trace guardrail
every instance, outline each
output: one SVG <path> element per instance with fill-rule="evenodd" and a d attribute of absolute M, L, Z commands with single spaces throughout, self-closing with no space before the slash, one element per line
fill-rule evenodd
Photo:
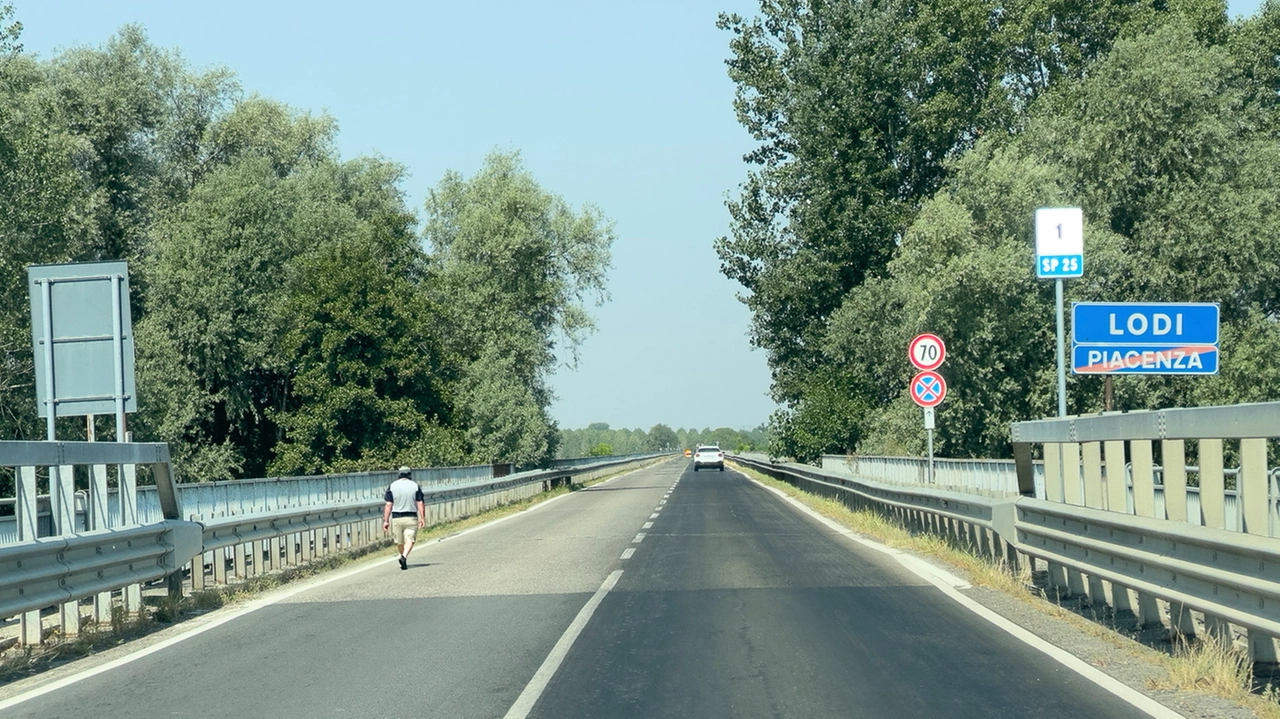
<path fill-rule="evenodd" d="M 148 466 L 158 485 L 157 497 L 167 519 L 177 519 L 177 499 L 173 493 L 167 445 L 144 443 L 36 442 L 0 441 L 0 466 L 12 470 L 15 492 L 13 504 L 17 543 L 3 547 L 4 556 L 12 557 L 14 573 L 0 573 L 0 597 L 10 588 L 25 590 L 24 578 L 39 576 L 58 580 L 59 586 L 74 586 L 77 567 L 67 567 L 62 562 L 86 546 L 93 546 L 92 558 L 100 557 L 96 549 L 115 546 L 103 531 L 137 528 L 137 467 Z M 22 601 L 9 608 L 0 606 L 0 617 L 19 615 L 18 641 L 28 644 L 41 641 L 42 622 L 39 610 L 30 608 Z M 65 633 L 78 633 L 81 619 L 79 604 L 82 594 L 60 605 L 57 622 Z M 110 588 L 118 591 L 120 602 L 127 611 L 136 611 L 141 605 L 141 586 L 128 581 Z M 94 591 L 92 617 L 97 622 L 109 622 L 115 599 L 110 591 Z M 84 525 L 76 524 L 76 473 L 82 474 L 87 490 L 87 514 Z M 42 533 L 40 525 L 40 484 L 45 485 L 48 505 L 48 526 Z M 89 536 L 108 544 L 85 545 L 79 540 L 83 528 Z M 109 566 L 90 566 L 95 574 L 100 568 L 106 575 L 116 570 Z M 108 482 L 115 481 L 114 503 L 109 501 Z M 27 552 L 32 545 L 44 547 L 33 554 Z M 56 538 L 42 542 L 41 535 Z"/>
<path fill-rule="evenodd" d="M 934 488 L 993 497 L 1014 497 L 1022 494 L 1014 461 L 994 459 L 958 459 L 934 458 L 934 480 L 932 484 L 928 481 L 928 462 L 927 458 L 850 455 L 822 455 L 821 468 L 844 476 L 868 478 L 891 484 Z M 1033 486 L 1036 496 L 1043 496 L 1043 466 L 1036 462 Z"/>
<path fill-rule="evenodd" d="M 80 631 L 80 600 L 94 597 L 93 621 L 110 622 L 114 590 L 124 610 L 135 611 L 141 606 L 141 584 L 167 577 L 170 594 L 250 577 L 347 548 L 388 542 L 380 527 L 384 492 L 396 473 L 383 472 L 180 485 L 172 483 L 167 446 L 100 443 L 0 443 L 0 466 L 16 467 L 15 521 L 19 542 L 0 546 L 0 618 L 20 615 L 18 638 L 23 645 L 41 642 L 41 609 L 60 603 L 60 611 L 49 619 L 66 635 Z M 426 494 L 429 525 L 460 519 L 493 507 L 530 497 L 567 480 L 581 482 L 664 457 L 667 453 L 597 459 L 567 467 L 528 471 L 494 478 L 493 466 L 421 469 L 412 471 Z M 135 466 L 148 463 L 157 486 L 148 489 L 162 516 L 142 525 L 138 521 L 138 496 Z M 87 465 L 89 510 L 84 531 L 73 511 L 76 466 Z M 38 522 L 38 479 L 47 482 L 51 521 L 43 531 Z M 107 466 L 127 460 L 114 474 L 118 491 L 107 492 Z M 134 520 L 122 527 L 121 518 Z"/>
<path fill-rule="evenodd" d="M 1064 595 L 1086 596 L 1090 602 L 1133 613 L 1140 625 L 1162 625 L 1183 636 L 1204 633 L 1244 639 L 1252 660 L 1276 662 L 1276 637 L 1280 637 L 1280 540 L 1270 535 L 1276 524 L 1275 472 L 1267 470 L 1268 443 L 1280 436 L 1280 403 L 1171 410 L 1017 423 L 1012 428 L 1020 487 L 1033 484 L 1032 444 L 1043 447 L 1047 497 L 992 498 L 921 487 L 908 487 L 844 476 L 807 466 L 738 458 L 739 462 L 812 491 L 841 498 L 847 504 L 891 514 L 916 531 L 940 533 L 1013 566 L 1040 560 L 1048 569 L 1049 583 Z M 1224 440 L 1242 461 L 1237 480 L 1243 531 L 1230 531 L 1225 522 Z M 1201 516 L 1189 516 L 1184 470 L 1187 464 L 1186 442 L 1196 442 Z M 1164 461 L 1164 503 L 1157 504 L 1152 442 L 1159 441 Z"/>

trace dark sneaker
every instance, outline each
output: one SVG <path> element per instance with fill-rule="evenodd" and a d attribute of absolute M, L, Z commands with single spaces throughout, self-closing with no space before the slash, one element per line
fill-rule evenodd
<path fill-rule="evenodd" d="M 400 568 L 403 570 L 407 570 L 408 566 L 406 557 L 400 555 L 399 560 Z"/>

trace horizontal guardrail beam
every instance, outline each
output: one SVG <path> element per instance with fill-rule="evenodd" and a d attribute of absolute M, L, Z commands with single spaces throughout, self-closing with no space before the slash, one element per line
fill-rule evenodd
<path fill-rule="evenodd" d="M 1019 422 L 1010 424 L 1013 443 L 1060 443 L 1135 440 L 1192 439 L 1231 439 L 1280 437 L 1280 401 L 1239 405 L 1142 411 Z"/>
<path fill-rule="evenodd" d="M 0 441 L 0 467 L 110 464 L 133 464 L 137 465 L 166 464 L 171 460 L 167 443 L 62 442 L 34 441 L 6 441 Z"/>
<path fill-rule="evenodd" d="M 0 547 L 0 617 L 7 617 L 53 605 L 77 600 L 132 584 L 158 579 L 176 571 L 200 551 L 202 528 L 195 522 L 170 521 L 124 529 L 108 529 L 67 537 L 48 537 L 21 544 Z"/>

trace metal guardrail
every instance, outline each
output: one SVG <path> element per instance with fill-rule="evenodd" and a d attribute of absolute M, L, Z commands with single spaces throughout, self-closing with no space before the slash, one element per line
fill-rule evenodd
<path fill-rule="evenodd" d="M 0 441 L 0 467 L 12 468 L 14 481 L 13 518 L 17 543 L 2 547 L 6 556 L 14 556 L 13 574 L 0 572 L 0 596 L 12 589 L 21 597 L 28 579 L 56 580 L 60 590 L 101 585 L 81 579 L 82 570 L 102 579 L 113 573 L 124 582 L 109 588 L 120 589 L 120 602 L 127 611 L 137 611 L 141 605 L 141 587 L 127 580 L 136 569 L 121 572 L 111 558 L 103 558 L 99 551 L 115 551 L 111 532 L 130 531 L 138 527 L 136 486 L 138 465 L 149 466 L 157 485 L 156 494 L 164 519 L 175 520 L 179 517 L 170 469 L 168 445 L 150 443 L 48 442 Z M 20 611 L 18 639 L 24 644 L 39 643 L 42 637 L 42 621 L 39 610 Z M 58 623 L 65 633 L 78 633 L 81 619 L 78 595 L 59 606 Z M 110 621 L 115 599 L 105 588 L 94 595 L 93 618 L 100 623 Z M 87 480 L 87 509 L 83 525 L 76 518 L 77 493 L 75 488 L 77 467 Z M 113 471 L 116 483 L 114 515 L 109 510 L 108 480 Z M 47 525 L 42 529 L 40 485 L 46 484 Z M 86 547 L 93 551 L 85 557 L 79 553 Z M 128 556 L 130 539 L 122 552 Z"/>
<path fill-rule="evenodd" d="M 940 489 L 994 497 L 1008 497 L 1021 495 L 1015 463 L 1011 460 L 987 459 L 956 459 L 934 458 L 934 480 L 932 484 L 928 481 L 928 459 L 916 457 L 889 457 L 888 456 L 852 455 L 822 455 L 821 468 L 845 476 L 872 479 L 892 484 Z M 1034 484 L 1037 496 L 1043 496 L 1043 466 L 1036 462 Z"/>
<path fill-rule="evenodd" d="M 70 537 L 50 537 L 0 548 L 0 617 L 13 616 L 132 585 L 157 580 L 174 572 L 192 555 L 200 551 L 201 527 L 194 523 L 169 520 L 157 524 L 121 529 L 107 529 Z"/>

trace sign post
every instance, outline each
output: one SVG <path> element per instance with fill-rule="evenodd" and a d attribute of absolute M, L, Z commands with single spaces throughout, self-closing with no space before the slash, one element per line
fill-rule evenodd
<path fill-rule="evenodd" d="M 1035 230 L 1036 270 L 1038 278 L 1053 278 L 1055 282 L 1058 391 L 1058 416 L 1066 416 L 1065 353 L 1063 299 L 1063 278 L 1080 278 L 1083 274 L 1083 221 L 1081 208 L 1039 208 L 1035 214 Z"/>
<path fill-rule="evenodd" d="M 927 432 L 928 478 L 930 485 L 934 482 L 933 438 L 935 426 L 935 407 L 945 399 L 947 387 L 944 379 L 935 371 L 944 362 L 946 354 L 945 343 L 936 335 L 926 333 L 915 337 L 909 346 L 909 359 L 916 368 L 922 370 L 911 380 L 910 391 L 913 401 L 924 409 L 924 426 Z"/>

